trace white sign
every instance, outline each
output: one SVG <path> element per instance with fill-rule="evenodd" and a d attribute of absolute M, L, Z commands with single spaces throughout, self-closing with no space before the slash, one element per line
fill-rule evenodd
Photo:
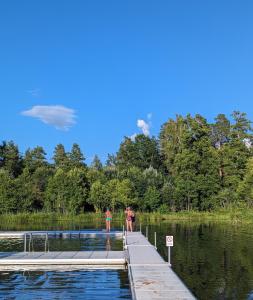
<path fill-rule="evenodd" d="M 166 246 L 168 247 L 172 247 L 173 245 L 173 236 L 166 236 Z"/>

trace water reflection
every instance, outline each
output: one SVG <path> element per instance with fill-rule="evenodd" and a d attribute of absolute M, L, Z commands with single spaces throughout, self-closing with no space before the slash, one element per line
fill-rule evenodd
<path fill-rule="evenodd" d="M 58 238 L 50 237 L 47 246 L 50 251 L 97 251 L 101 251 L 108 250 L 106 251 L 122 250 L 122 239 L 113 237 L 110 237 L 110 234 L 105 237 L 77 238 L 76 237 L 68 238 Z M 0 239 L 0 252 L 19 252 L 24 251 L 24 239 Z M 45 251 L 45 238 L 38 237 L 34 236 L 31 242 L 27 239 L 27 252 L 30 248 L 31 251 Z"/>
<path fill-rule="evenodd" d="M 111 244 L 110 235 L 107 235 L 106 240 L 106 251 L 111 251 Z"/>
<path fill-rule="evenodd" d="M 200 299 L 247 299 L 249 294 L 253 287 L 253 240 L 250 236 L 252 228 L 250 227 L 210 224 L 200 224 L 182 223 L 180 224 L 164 223 L 150 226 L 150 237 L 152 241 L 154 231 L 157 231 L 158 241 L 158 249 L 162 256 L 167 260 L 167 249 L 164 239 L 165 235 L 174 235 L 174 246 L 172 250 L 172 267 L 176 272 L 184 281 L 194 294 Z"/>
<path fill-rule="evenodd" d="M 21 272 L 0 272 L 0 298 L 3 299 L 80 299 L 111 299 L 131 299 L 127 274 L 127 271 L 123 270 L 87 270 L 85 271 L 57 272 L 48 271 L 48 272 L 31 271 Z"/>

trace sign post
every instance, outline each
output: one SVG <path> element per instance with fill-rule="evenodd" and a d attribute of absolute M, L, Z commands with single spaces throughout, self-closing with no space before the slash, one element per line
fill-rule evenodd
<path fill-rule="evenodd" d="M 173 236 L 166 236 L 166 245 L 168 248 L 168 262 L 171 267 L 171 262 L 170 251 L 170 247 L 173 247 Z"/>

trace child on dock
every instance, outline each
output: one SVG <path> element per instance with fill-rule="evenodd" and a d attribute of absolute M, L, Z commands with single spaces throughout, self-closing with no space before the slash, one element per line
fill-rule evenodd
<path fill-rule="evenodd" d="M 105 214 L 106 222 L 106 231 L 109 232 L 110 232 L 110 226 L 111 228 L 110 224 L 112 219 L 112 215 L 109 208 L 108 207 Z"/>

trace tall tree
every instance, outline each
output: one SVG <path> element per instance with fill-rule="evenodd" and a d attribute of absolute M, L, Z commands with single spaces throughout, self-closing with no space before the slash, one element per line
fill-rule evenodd
<path fill-rule="evenodd" d="M 134 166 L 143 169 L 143 170 L 151 166 L 156 169 L 159 169 L 161 165 L 161 161 L 158 144 L 157 140 L 153 137 L 151 138 L 142 134 L 135 136 L 135 140 L 131 140 L 130 138 L 126 137 L 122 143 L 121 142 L 120 148 L 117 154 L 117 166 L 122 169 L 132 167 Z"/>
<path fill-rule="evenodd" d="M 218 193 L 220 187 L 219 184 L 219 179 L 218 170 L 219 166 L 216 152 L 211 143 L 210 136 L 210 127 L 205 119 L 199 115 L 192 117 L 189 114 L 186 119 L 187 125 L 187 129 L 183 137 L 183 148 L 182 152 L 177 154 L 175 158 L 175 162 L 173 166 L 174 171 L 175 195 L 180 208 L 189 209 L 211 209 L 213 197 Z"/>
<path fill-rule="evenodd" d="M 98 156 L 96 155 L 95 155 L 93 160 L 91 164 L 91 168 L 96 169 L 94 170 L 101 171 L 103 168 L 103 166 Z"/>
<path fill-rule="evenodd" d="M 176 155 L 182 151 L 183 145 L 183 136 L 186 130 L 187 126 L 186 121 L 182 116 L 178 115 L 177 114 L 176 119 L 177 120 L 170 119 L 164 124 L 163 124 L 161 129 L 159 138 L 162 158 L 163 158 L 163 162 L 166 167 L 167 171 L 171 174 L 173 173 L 173 167 Z"/>
<path fill-rule="evenodd" d="M 59 168 L 68 168 L 69 166 L 69 160 L 67 154 L 63 145 L 61 144 L 59 144 L 55 147 L 53 159 L 56 167 Z"/>
<path fill-rule="evenodd" d="M 69 154 L 69 159 L 71 168 L 76 167 L 83 167 L 86 165 L 84 164 L 85 158 L 78 144 L 76 143 L 75 142 L 72 146 L 71 152 Z"/>
<path fill-rule="evenodd" d="M 46 159 L 45 154 L 46 156 L 46 153 L 42 147 L 38 146 L 33 149 L 29 149 L 25 152 L 24 161 L 24 166 L 27 167 L 30 172 L 34 172 L 37 168 L 43 167 L 47 165 Z"/>
<path fill-rule="evenodd" d="M 251 124 L 252 123 L 251 121 L 247 119 L 247 117 L 246 113 L 243 113 L 238 111 L 234 111 L 232 114 L 232 117 L 234 121 L 234 123 L 232 126 L 232 135 L 235 139 L 236 138 L 243 140 L 243 139 L 251 137 L 250 131 L 251 133 L 252 129 Z"/>
<path fill-rule="evenodd" d="M 13 141 L 7 142 L 4 141 L 1 146 L 0 149 L 0 167 L 4 168 L 7 172 L 8 171 L 11 177 L 16 177 L 21 173 L 22 169 L 22 161 L 17 144 L 16 146 Z"/>

